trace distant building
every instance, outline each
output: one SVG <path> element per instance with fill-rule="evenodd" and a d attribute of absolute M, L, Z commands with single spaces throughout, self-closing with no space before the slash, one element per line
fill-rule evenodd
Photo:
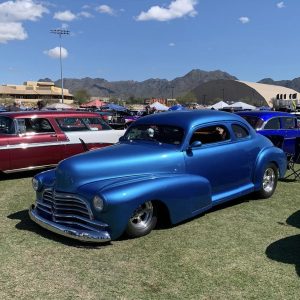
<path fill-rule="evenodd" d="M 11 99 L 17 102 L 27 103 L 31 103 L 35 104 L 40 100 L 57 102 L 61 100 L 62 96 L 62 90 L 60 87 L 56 87 L 53 82 L 42 82 L 28 81 L 21 85 L 13 85 L 9 84 L 5 85 L 0 85 L 0 99 Z M 68 89 L 63 89 L 64 102 L 70 104 L 74 102 L 74 96 L 70 93 Z"/>
<path fill-rule="evenodd" d="M 241 101 L 256 106 L 267 106 L 271 107 L 276 106 L 287 106 L 293 104 L 300 105 L 300 93 L 292 89 L 280 86 L 264 84 L 252 82 L 233 80 L 214 80 L 202 84 L 195 88 L 192 92 L 196 97 L 198 103 L 205 105 L 210 105 L 222 100 L 230 103 L 231 102 Z"/>
<path fill-rule="evenodd" d="M 167 103 L 167 99 L 163 98 L 149 98 L 151 99 L 146 99 L 144 100 L 144 104 L 149 105 L 150 105 L 156 102 L 160 103 L 164 105 L 168 104 Z"/>

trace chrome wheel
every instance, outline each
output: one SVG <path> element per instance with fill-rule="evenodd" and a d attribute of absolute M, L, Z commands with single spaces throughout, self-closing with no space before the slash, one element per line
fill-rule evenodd
<path fill-rule="evenodd" d="M 133 215 L 130 219 L 129 221 L 132 225 L 133 226 L 137 228 L 147 228 L 151 222 L 153 214 L 153 206 L 151 202 L 147 202 L 140 206 L 139 206 L 137 210 L 136 209 Z"/>
<path fill-rule="evenodd" d="M 277 166 L 273 163 L 269 163 L 266 167 L 261 180 L 261 186 L 260 190 L 257 191 L 257 197 L 265 199 L 271 197 L 275 190 L 277 185 L 278 177 L 279 175 Z"/>
<path fill-rule="evenodd" d="M 132 237 L 140 237 L 145 235 L 149 233 L 156 225 L 157 221 L 157 217 L 156 208 L 151 201 L 148 201 L 138 207 L 133 213 L 129 220 L 127 225 L 126 232 L 127 236 Z"/>
<path fill-rule="evenodd" d="M 273 168 L 270 167 L 265 170 L 263 178 L 263 190 L 267 193 L 271 193 L 274 189 L 275 184 L 276 180 L 276 176 L 275 172 Z"/>

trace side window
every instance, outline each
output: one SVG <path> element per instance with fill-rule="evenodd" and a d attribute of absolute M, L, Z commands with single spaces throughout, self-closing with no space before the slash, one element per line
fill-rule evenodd
<path fill-rule="evenodd" d="M 236 138 L 238 139 L 242 139 L 248 137 L 249 135 L 249 133 L 247 129 L 242 126 L 237 124 L 233 124 L 232 127 L 232 129 Z"/>
<path fill-rule="evenodd" d="M 7 117 L 0 117 L 0 134 L 13 134 L 15 133 L 15 129 L 14 125 L 13 120 Z"/>
<path fill-rule="evenodd" d="M 27 133 L 50 133 L 55 132 L 52 126 L 48 120 L 44 118 L 34 118 L 32 119 L 28 118 L 24 119 L 19 119 L 18 121 L 19 127 L 23 127 L 22 132 L 23 130 Z"/>
<path fill-rule="evenodd" d="M 92 117 L 88 117 L 86 118 L 82 118 L 82 119 L 87 126 L 88 126 L 90 130 L 107 130 L 111 129 L 109 125 L 104 121 L 100 118 Z"/>
<path fill-rule="evenodd" d="M 81 131 L 88 130 L 90 129 L 86 126 L 81 118 L 73 117 L 67 117 L 65 118 L 60 118 L 56 119 L 57 122 L 62 131 Z"/>
<path fill-rule="evenodd" d="M 40 133 L 45 133 L 49 132 L 50 133 L 55 132 L 52 126 L 48 120 L 44 118 L 39 118 L 37 119 L 32 119 L 33 126 L 35 130 L 35 132 Z"/>
<path fill-rule="evenodd" d="M 273 118 L 271 119 L 265 124 L 264 129 L 280 129 L 280 122 L 279 118 Z"/>
<path fill-rule="evenodd" d="M 295 121 L 296 119 L 292 117 L 283 117 L 281 118 L 282 124 L 282 128 L 285 129 L 293 129 L 297 128 L 296 125 L 296 121 Z"/>
<path fill-rule="evenodd" d="M 195 141 L 199 141 L 203 144 L 208 144 L 215 143 L 230 139 L 230 135 L 226 127 L 222 125 L 213 125 L 215 126 L 210 126 L 201 128 L 196 130 L 193 134 L 189 143 L 190 145 Z"/>

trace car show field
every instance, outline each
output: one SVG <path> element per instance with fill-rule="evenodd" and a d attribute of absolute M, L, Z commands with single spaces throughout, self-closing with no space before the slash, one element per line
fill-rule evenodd
<path fill-rule="evenodd" d="M 136 239 L 121 239 L 109 244 L 86 244 L 64 238 L 37 226 L 29 219 L 28 208 L 35 196 L 31 186 L 32 173 L 4 175 L 0 182 L 0 236 L 1 240 L 0 247 L 0 299 L 142 299 L 296 299 L 299 292 L 300 263 L 299 259 L 300 243 L 300 200 L 298 196 L 300 181 L 279 181 L 276 191 L 272 197 L 266 200 L 257 200 L 251 195 L 220 206 L 187 222 L 174 226 L 162 226 L 144 237 Z"/>

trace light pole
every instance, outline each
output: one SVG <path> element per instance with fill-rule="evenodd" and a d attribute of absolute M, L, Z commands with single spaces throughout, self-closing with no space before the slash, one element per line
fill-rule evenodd
<path fill-rule="evenodd" d="M 70 31 L 61 29 L 53 29 L 55 30 L 50 30 L 50 33 L 57 34 L 59 35 L 60 41 L 60 46 L 59 44 L 60 52 L 60 67 L 61 81 L 62 97 L 62 103 L 64 103 L 64 89 L 63 80 L 62 63 L 61 46 L 61 39 L 62 35 L 69 35 L 70 33 Z"/>
<path fill-rule="evenodd" d="M 224 102 L 225 100 L 225 90 L 226 89 L 222 88 L 222 96 Z"/>

